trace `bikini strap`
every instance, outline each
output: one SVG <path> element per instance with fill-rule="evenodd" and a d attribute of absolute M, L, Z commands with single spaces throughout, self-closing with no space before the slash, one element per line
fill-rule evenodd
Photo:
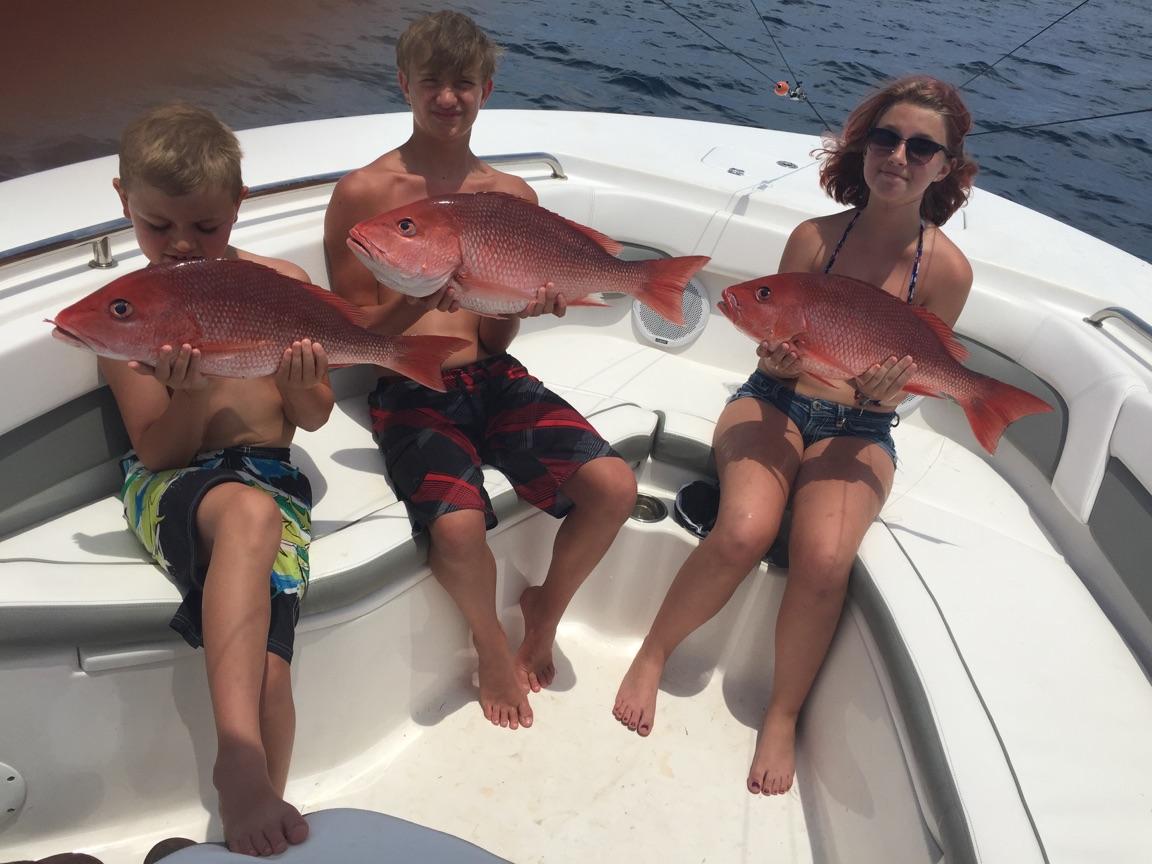
<path fill-rule="evenodd" d="M 856 221 L 863 210 L 858 208 L 845 229 L 842 236 L 833 251 L 823 271 L 826 274 L 830 273 L 836 258 Z"/>
<path fill-rule="evenodd" d="M 921 217 L 918 242 L 914 262 L 912 269 L 907 303 L 911 304 L 914 299 L 918 276 L 918 272 L 922 256 L 924 239 L 924 221 Z"/>

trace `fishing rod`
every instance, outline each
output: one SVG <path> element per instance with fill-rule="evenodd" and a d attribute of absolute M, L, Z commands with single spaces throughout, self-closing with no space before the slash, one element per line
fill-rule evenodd
<path fill-rule="evenodd" d="M 958 89 L 964 89 L 973 81 L 992 70 L 996 65 L 1060 22 L 1087 4 L 1091 0 L 1083 0 L 1079 4 L 1053 21 L 1029 38 L 1015 47 L 1010 51 L 1003 55 L 990 65 L 970 78 L 962 84 L 958 86 Z"/>
<path fill-rule="evenodd" d="M 756 73 L 770 81 L 774 80 L 764 70 L 730 47 L 666 0 L 658 0 L 661 4 L 681 18 L 721 48 L 746 65 Z M 830 132 L 831 127 L 820 114 L 817 108 L 810 101 L 798 82 L 794 87 L 783 81 L 774 81 L 774 92 L 778 95 L 785 95 L 794 100 L 805 102 L 812 109 L 820 123 Z M 777 50 L 792 75 L 796 77 L 777 45 Z M 774 44 L 777 43 L 762 18 L 760 18 Z"/>
<path fill-rule="evenodd" d="M 1131 115 L 1152 112 L 1152 105 L 1150 107 L 1070 119 L 1045 122 L 1020 126 L 969 133 L 968 138 L 984 135 L 998 134 L 1079 122 Z"/>

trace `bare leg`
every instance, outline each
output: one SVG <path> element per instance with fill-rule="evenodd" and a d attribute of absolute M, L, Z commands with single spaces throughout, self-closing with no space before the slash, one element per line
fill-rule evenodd
<path fill-rule="evenodd" d="M 876 518 L 890 490 L 895 469 L 889 456 L 878 446 L 859 439 L 843 438 L 819 441 L 804 453 L 804 460 L 796 478 L 789 552 L 789 575 L 777 622 L 774 677 L 772 694 L 747 781 L 749 792 L 780 795 L 792 787 L 795 768 L 795 730 L 797 715 L 825 658 L 841 612 L 852 564 L 866 531 Z"/>
<path fill-rule="evenodd" d="M 438 517 L 430 527 L 431 542 L 429 560 L 433 573 L 459 608 L 472 632 L 479 659 L 480 703 L 485 716 L 495 725 L 514 729 L 532 726 L 533 714 L 527 699 L 526 688 L 518 679 L 512 653 L 495 609 L 496 563 L 487 544 L 484 513 L 478 510 L 460 510 Z"/>
<path fill-rule="evenodd" d="M 776 536 L 791 484 L 800 463 L 802 443 L 797 428 L 780 411 L 754 398 L 743 398 L 728 404 L 719 418 L 713 440 L 721 489 L 720 507 L 715 527 L 682 565 L 642 645 L 619 688 L 613 712 L 617 720 L 644 737 L 652 731 L 659 682 L 669 655 L 687 636 L 710 619 L 726 604 L 740 583 L 757 564 Z"/>
<path fill-rule="evenodd" d="M 283 801 L 270 779 L 268 759 L 263 737 L 260 706 L 265 674 L 269 617 L 269 576 L 280 541 L 281 517 L 275 502 L 265 493 L 238 483 L 225 483 L 207 492 L 196 513 L 197 527 L 210 562 L 205 582 L 203 605 L 204 650 L 218 739 L 218 754 L 214 772 L 226 842 L 231 851 L 253 855 L 276 854 L 307 837 L 307 824 L 295 808 Z"/>
<path fill-rule="evenodd" d="M 581 466 L 563 486 L 563 491 L 575 504 L 565 517 L 555 539 L 550 567 L 543 585 L 528 587 L 519 600 L 525 621 L 525 638 L 515 656 L 522 680 L 534 693 L 550 684 L 556 674 L 551 655 L 558 623 L 575 593 L 607 551 L 634 506 L 636 495 L 636 480 L 631 468 L 620 458 L 606 457 L 595 459 Z"/>
<path fill-rule="evenodd" d="M 265 748 L 269 779 L 278 795 L 283 796 L 286 785 L 294 741 L 295 727 L 295 713 L 291 687 L 290 666 L 282 657 L 268 652 L 265 656 L 265 668 L 260 701 L 261 733 Z"/>

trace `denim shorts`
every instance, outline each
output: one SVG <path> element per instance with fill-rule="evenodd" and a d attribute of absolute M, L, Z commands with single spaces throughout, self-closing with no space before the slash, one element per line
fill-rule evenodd
<path fill-rule="evenodd" d="M 900 422 L 895 412 L 875 412 L 826 400 L 813 399 L 796 393 L 793 387 L 766 374 L 758 368 L 727 402 L 746 397 L 756 398 L 774 407 L 787 416 L 799 428 L 805 449 L 826 438 L 839 437 L 861 438 L 878 445 L 896 462 L 896 451 L 890 429 Z"/>

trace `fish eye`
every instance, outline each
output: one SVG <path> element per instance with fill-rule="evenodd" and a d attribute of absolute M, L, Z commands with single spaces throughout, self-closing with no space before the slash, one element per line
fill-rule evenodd
<path fill-rule="evenodd" d="M 769 287 L 765 286 L 762 286 L 756 289 L 756 299 L 760 302 L 765 302 L 770 298 L 771 292 Z"/>
<path fill-rule="evenodd" d="M 402 235 L 410 237 L 416 235 L 416 224 L 411 218 L 403 218 L 398 221 L 397 226 Z"/>
<path fill-rule="evenodd" d="M 129 301 L 122 299 L 115 299 L 109 305 L 109 310 L 113 317 L 119 319 L 125 319 L 131 316 L 134 310 L 132 305 Z"/>

